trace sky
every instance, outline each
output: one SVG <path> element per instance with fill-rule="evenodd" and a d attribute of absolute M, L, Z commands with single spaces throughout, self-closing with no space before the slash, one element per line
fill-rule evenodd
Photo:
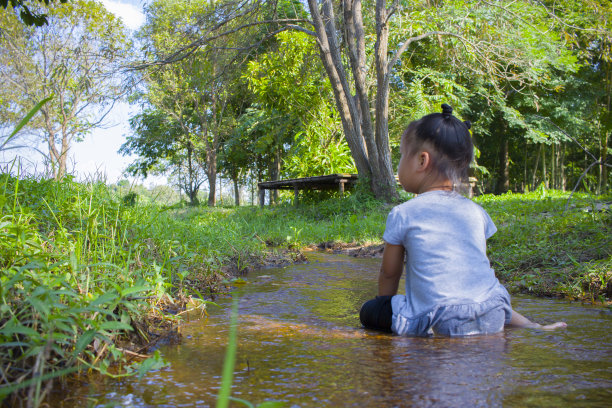
<path fill-rule="evenodd" d="M 105 174 L 107 183 L 114 183 L 126 177 L 122 175 L 125 168 L 136 158 L 123 156 L 117 153 L 130 131 L 128 119 L 137 112 L 135 107 L 131 107 L 126 103 L 118 103 L 107 117 L 108 125 L 104 128 L 95 129 L 81 142 L 72 142 L 68 164 L 68 170 L 77 176 L 78 181 L 90 179 L 97 174 Z M 143 7 L 147 0 L 100 0 L 106 9 L 121 18 L 129 30 L 136 30 L 146 21 L 143 12 Z M 17 152 L 36 167 L 41 168 L 42 156 L 32 150 Z M 138 180 L 147 186 L 166 184 L 166 177 L 150 177 L 145 180 Z M 42 144 L 39 149 L 45 152 L 47 148 Z"/>
<path fill-rule="evenodd" d="M 133 161 L 135 157 L 127 157 L 119 155 L 118 150 L 125 141 L 125 136 L 130 132 L 128 120 L 130 116 L 136 112 L 127 103 L 118 103 L 109 115 L 109 122 L 111 126 L 104 129 L 96 129 L 81 142 L 72 144 L 72 157 L 69 163 L 73 164 L 78 178 L 84 178 L 100 172 L 106 174 L 107 183 L 113 183 L 123 178 L 122 174 L 127 165 Z M 119 17 L 130 30 L 136 30 L 144 23 L 145 19 L 143 12 L 143 0 L 124 0 L 120 1 L 110 0 L 100 0 L 106 9 Z M 147 184 L 161 184 L 165 183 L 165 178 L 154 177 L 146 180 Z"/>

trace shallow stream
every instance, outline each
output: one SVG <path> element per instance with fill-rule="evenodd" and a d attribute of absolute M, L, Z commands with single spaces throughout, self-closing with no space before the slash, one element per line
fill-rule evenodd
<path fill-rule="evenodd" d="M 366 331 L 359 326 L 358 311 L 362 303 L 375 295 L 379 259 L 358 259 L 340 255 L 313 253 L 308 255 L 309 263 L 252 272 L 246 278 L 248 283 L 237 288 L 234 295 L 239 297 L 238 351 L 232 395 L 256 404 L 269 400 L 286 401 L 285 407 L 586 407 L 612 407 L 612 312 L 564 301 L 517 296 L 513 297 L 514 309 L 540 322 L 567 321 L 568 329 L 559 331 L 509 330 L 495 336 L 452 339 L 444 338 L 406 338 Z M 180 345 L 161 347 L 161 353 L 171 366 L 148 374 L 143 380 L 103 380 L 73 388 L 57 406 L 188 407 L 214 407 L 219 387 L 227 336 L 231 299 L 220 299 L 221 308 L 208 307 L 209 318 L 187 320 L 182 327 L 183 341 Z"/>

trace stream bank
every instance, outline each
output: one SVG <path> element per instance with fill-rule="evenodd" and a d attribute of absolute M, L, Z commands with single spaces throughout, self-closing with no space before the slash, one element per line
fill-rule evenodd
<path fill-rule="evenodd" d="M 596 308 L 565 301 L 521 296 L 513 296 L 513 308 L 542 323 L 565 319 L 568 323 L 567 330 L 548 332 L 533 330 L 506 330 L 498 335 L 467 338 L 406 338 L 364 330 L 358 323 L 359 305 L 375 293 L 374 282 L 380 260 L 309 251 L 309 262 L 249 272 L 244 278 L 246 282 L 236 286 L 232 296 L 239 299 L 238 345 L 232 395 L 256 404 L 266 401 L 281 401 L 287 406 L 302 408 L 328 406 L 350 407 L 373 406 L 407 406 L 422 407 L 441 406 L 508 407 L 605 406 L 612 396 L 612 378 L 609 368 L 612 363 L 612 344 L 609 336 L 612 314 Z M 198 313 L 186 315 L 181 330 L 183 337 L 181 344 L 162 346 L 158 350 L 169 365 L 150 372 L 144 378 L 110 379 L 72 383 L 69 389 L 55 389 L 50 405 L 60 408 L 88 403 L 91 407 L 116 406 L 147 407 L 214 406 L 219 387 L 227 338 L 231 298 L 218 298 L 219 307 L 209 307 L 207 316 Z"/>

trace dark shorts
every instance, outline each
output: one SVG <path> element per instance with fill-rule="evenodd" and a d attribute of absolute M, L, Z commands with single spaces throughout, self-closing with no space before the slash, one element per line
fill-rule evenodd
<path fill-rule="evenodd" d="M 369 329 L 377 330 L 392 333 L 391 327 L 392 323 L 392 309 L 391 302 L 392 296 L 377 296 L 377 297 L 366 302 L 362 306 L 360 312 L 360 320 L 363 326 Z"/>
<path fill-rule="evenodd" d="M 426 337 L 435 334 L 445 336 L 463 336 L 492 334 L 502 331 L 504 327 L 510 320 L 512 312 L 509 294 L 502 286 L 498 293 L 487 300 L 479 303 L 462 304 L 439 306 L 424 314 L 408 319 L 399 314 L 393 322 L 392 296 L 379 296 L 364 303 L 360 311 L 360 320 L 364 327 L 385 332 L 393 332 L 400 335 Z"/>

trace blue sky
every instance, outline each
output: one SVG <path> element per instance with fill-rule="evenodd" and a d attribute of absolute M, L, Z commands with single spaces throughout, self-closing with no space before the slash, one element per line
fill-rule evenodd
<path fill-rule="evenodd" d="M 93 130 L 82 142 L 72 142 L 68 164 L 68 170 L 76 175 L 78 180 L 85 180 L 99 173 L 105 174 L 108 183 L 113 183 L 123 178 L 122 173 L 129 163 L 133 161 L 136 157 L 124 157 L 117 152 L 125 140 L 125 136 L 130 133 L 128 118 L 136 113 L 136 108 L 124 103 L 118 103 L 110 113 L 107 119 L 107 127 Z M 148 0 L 99 0 L 107 9 L 122 19 L 125 25 L 132 30 L 137 30 L 145 21 L 143 9 Z M 20 150 L 17 154 L 25 159 L 24 161 L 32 166 L 37 166 L 40 171 L 43 156 L 33 150 Z M 150 177 L 143 183 L 148 186 L 154 184 L 166 184 L 166 177 Z M 11 160 L 17 151 L 13 150 L 4 155 L 4 160 Z M 41 144 L 38 148 L 44 152 L 47 150 L 45 144 Z"/>

